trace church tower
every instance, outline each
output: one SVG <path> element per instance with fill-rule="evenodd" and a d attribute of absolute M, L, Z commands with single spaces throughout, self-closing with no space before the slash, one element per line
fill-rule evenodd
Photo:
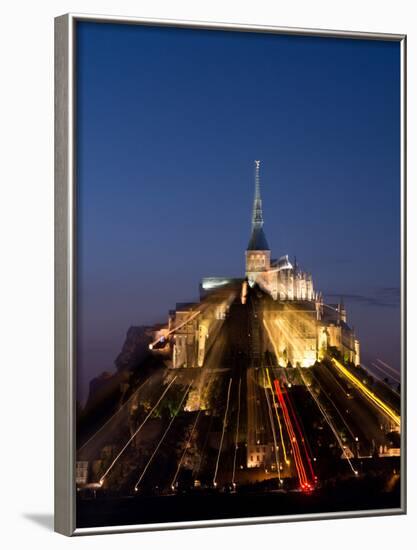
<path fill-rule="evenodd" d="M 251 235 L 245 255 L 246 257 L 246 274 L 250 286 L 253 286 L 259 274 L 270 269 L 270 251 L 263 229 L 264 220 L 263 222 L 262 203 L 260 189 L 260 160 L 255 160 L 255 192 L 252 217 L 252 230 Z"/>

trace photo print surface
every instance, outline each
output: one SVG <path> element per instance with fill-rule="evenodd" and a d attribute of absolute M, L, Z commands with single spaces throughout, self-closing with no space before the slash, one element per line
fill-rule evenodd
<path fill-rule="evenodd" d="M 400 507 L 401 451 L 401 321 L 400 44 L 388 41 L 134 25 L 81 21 L 76 24 L 77 330 L 77 407 L 76 440 L 77 527 L 90 527 L 249 518 L 396 509 Z"/>

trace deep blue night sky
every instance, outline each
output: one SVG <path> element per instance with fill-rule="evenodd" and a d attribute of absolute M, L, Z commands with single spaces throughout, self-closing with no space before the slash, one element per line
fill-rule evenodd
<path fill-rule="evenodd" d="M 243 276 L 244 253 L 249 237 L 253 187 L 253 159 L 262 159 L 261 177 L 266 235 L 274 257 L 294 253 L 301 267 L 312 272 L 316 289 L 322 290 L 330 303 L 344 294 L 350 320 L 361 339 L 363 359 L 378 357 L 399 368 L 400 354 L 400 50 L 399 43 L 119 25 L 78 22 L 77 39 L 77 139 L 79 260 L 78 275 L 79 349 L 79 396 L 84 400 L 90 378 L 105 370 L 111 371 L 129 326 L 163 321 L 176 302 L 197 298 L 199 279 L 211 275 Z"/>

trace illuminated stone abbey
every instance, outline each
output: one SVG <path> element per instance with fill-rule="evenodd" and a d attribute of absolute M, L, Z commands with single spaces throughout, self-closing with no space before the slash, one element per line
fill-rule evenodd
<path fill-rule="evenodd" d="M 260 191 L 260 161 L 255 161 L 255 193 L 252 220 L 252 232 L 246 252 L 246 276 L 251 287 L 257 284 L 275 300 L 306 300 L 310 301 L 315 298 L 312 279 L 311 275 L 298 269 L 295 261 L 293 266 L 286 255 L 281 257 L 277 260 L 271 259 L 271 253 L 263 229 L 262 201 Z"/>
<path fill-rule="evenodd" d="M 263 296 L 262 319 L 269 338 L 262 340 L 262 352 L 271 351 L 277 358 L 280 367 L 295 366 L 310 367 L 323 358 L 329 348 L 337 349 L 344 360 L 356 365 L 360 365 L 360 346 L 352 328 L 348 325 L 346 310 L 342 301 L 337 304 L 325 304 L 321 293 L 315 291 L 311 274 L 301 270 L 295 259 L 292 263 L 287 254 L 273 260 L 263 227 L 264 225 L 260 184 L 260 160 L 255 162 L 255 192 L 253 205 L 251 235 L 245 255 L 245 279 L 234 279 L 217 277 L 203 278 L 200 287 L 200 303 L 177 304 L 175 310 L 170 312 L 168 328 L 163 340 L 176 330 L 171 339 L 172 361 L 173 367 L 202 367 L 205 356 L 227 315 L 231 304 L 239 294 L 244 304 L 246 293 L 258 290 Z"/>
<path fill-rule="evenodd" d="M 346 311 L 343 304 L 325 304 L 322 295 L 314 290 L 312 275 L 301 270 L 295 259 L 292 264 L 286 254 L 277 260 L 271 258 L 271 252 L 263 228 L 264 223 L 260 187 L 260 163 L 258 159 L 255 163 L 255 193 L 253 206 L 251 235 L 245 255 L 246 263 L 246 277 L 251 288 L 257 285 L 272 298 L 273 303 L 269 303 L 264 315 L 271 325 L 270 333 L 280 365 L 285 366 L 289 364 L 305 367 L 311 366 L 324 355 L 329 347 L 336 348 L 346 360 L 358 365 L 360 364 L 360 349 L 359 342 L 355 337 L 354 332 L 347 323 Z"/>

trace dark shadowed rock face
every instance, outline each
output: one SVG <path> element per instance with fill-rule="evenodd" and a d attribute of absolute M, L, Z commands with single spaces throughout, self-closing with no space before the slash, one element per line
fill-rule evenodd
<path fill-rule="evenodd" d="M 135 370 L 148 355 L 148 346 L 152 338 L 151 327 L 141 326 L 139 327 L 130 327 L 126 334 L 126 338 L 120 353 L 115 360 L 116 372 L 104 372 L 97 377 L 91 380 L 89 390 L 88 398 L 82 415 L 85 421 L 88 419 L 85 423 L 94 425 L 97 421 L 101 421 L 100 412 L 104 412 L 112 414 L 116 409 L 124 395 L 125 385 L 128 382 L 130 373 Z"/>
<path fill-rule="evenodd" d="M 133 326 L 128 329 L 128 331 L 121 352 L 115 360 L 115 365 L 118 371 L 127 370 L 134 370 L 137 365 L 143 360 L 148 353 L 148 347 L 152 340 L 152 333 L 155 329 L 154 327 L 142 326 L 137 327 Z"/>
<path fill-rule="evenodd" d="M 122 385 L 129 379 L 129 374 L 140 366 L 149 355 L 149 350 L 148 345 L 152 342 L 153 334 L 157 327 L 141 326 L 137 327 L 133 326 L 128 329 L 125 340 L 120 353 L 114 361 L 117 371 L 112 373 L 104 372 L 95 378 L 91 380 L 86 408 L 87 410 L 95 407 L 99 403 L 113 395 L 113 397 L 123 391 Z"/>
<path fill-rule="evenodd" d="M 113 372 L 104 372 L 90 381 L 88 398 L 84 408 L 79 410 L 77 417 L 77 435 L 79 442 L 87 439 L 109 418 L 117 411 L 137 385 L 141 383 L 156 369 L 165 367 L 163 361 L 159 355 L 150 353 L 148 347 L 155 337 L 155 331 L 159 330 L 159 325 L 150 326 L 130 327 L 126 334 L 126 338 L 120 353 L 114 362 L 117 370 Z"/>
<path fill-rule="evenodd" d="M 101 417 L 104 411 L 109 411 L 112 415 L 116 407 L 122 396 L 124 387 L 129 380 L 129 373 L 125 371 L 112 373 L 104 372 L 97 377 L 91 380 L 89 390 L 88 398 L 84 408 L 77 419 L 83 424 L 87 423 L 94 427 L 98 423 L 102 421 Z"/>
<path fill-rule="evenodd" d="M 103 372 L 98 376 L 92 379 L 89 386 L 89 395 L 96 394 L 101 391 L 108 386 L 111 380 L 113 379 L 114 373 L 107 372 Z"/>

